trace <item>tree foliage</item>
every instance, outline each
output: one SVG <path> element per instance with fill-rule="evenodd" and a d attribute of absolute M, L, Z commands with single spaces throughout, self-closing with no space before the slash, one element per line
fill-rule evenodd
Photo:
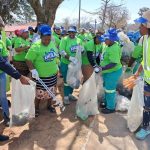
<path fill-rule="evenodd" d="M 150 11 L 150 8 L 146 7 L 142 7 L 142 9 L 141 7 L 138 13 L 140 17 L 141 16 L 142 16 L 144 12 L 148 11 L 149 9 Z"/>

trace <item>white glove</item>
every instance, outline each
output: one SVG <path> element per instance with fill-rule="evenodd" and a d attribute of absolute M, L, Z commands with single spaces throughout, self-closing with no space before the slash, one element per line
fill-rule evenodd
<path fill-rule="evenodd" d="M 79 52 L 83 53 L 81 52 L 84 52 L 84 47 L 79 45 L 78 47 L 79 51 Z"/>
<path fill-rule="evenodd" d="M 102 71 L 101 67 L 95 66 L 94 65 L 94 69 L 95 73 L 98 73 Z"/>
<path fill-rule="evenodd" d="M 60 55 L 64 57 L 68 54 L 63 50 L 61 52 L 60 50 Z"/>
<path fill-rule="evenodd" d="M 69 59 L 74 65 L 76 65 L 78 61 L 75 57 L 70 56 Z"/>
<path fill-rule="evenodd" d="M 32 75 L 32 79 L 33 78 L 37 80 L 39 79 L 39 75 L 36 69 L 32 69 L 34 70 L 31 70 Z"/>

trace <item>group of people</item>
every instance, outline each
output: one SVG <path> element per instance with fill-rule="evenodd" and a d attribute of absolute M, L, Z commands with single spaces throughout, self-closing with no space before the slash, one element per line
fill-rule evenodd
<path fill-rule="evenodd" d="M 9 39 L 6 36 L 3 22 L 0 25 L 0 67 L 2 64 L 0 75 L 0 101 L 3 111 L 4 123 L 9 126 L 9 109 L 6 94 L 6 76 L 3 71 L 15 78 L 20 79 L 22 83 L 27 84 L 28 78 L 33 79 L 36 83 L 35 110 L 35 115 L 37 118 L 40 114 L 40 102 L 46 100 L 47 102 L 47 109 L 52 113 L 56 113 L 54 100 L 40 82 L 41 80 L 49 89 L 52 93 L 56 94 L 57 81 L 58 75 L 64 79 L 64 95 L 63 99 L 64 105 L 69 105 L 71 101 L 75 101 L 78 99 L 72 95 L 74 89 L 67 84 L 67 77 L 68 67 L 71 62 L 76 65 L 78 61 L 75 54 L 80 51 L 82 55 L 82 64 L 83 84 L 90 78 L 93 72 L 97 74 L 101 73 L 103 80 L 103 85 L 105 93 L 104 100 L 101 104 L 102 109 L 101 112 L 105 114 L 115 113 L 116 103 L 116 91 L 117 85 L 122 74 L 122 48 L 123 44 L 120 40 L 118 34 L 120 31 L 115 28 L 111 28 L 104 32 L 93 33 L 90 28 L 88 32 L 83 28 L 78 34 L 76 26 L 70 26 L 68 30 L 54 25 L 53 30 L 48 24 L 39 23 L 36 28 L 30 27 L 28 29 L 16 30 L 15 33 L 15 37 Z M 150 134 L 150 130 L 148 130 L 150 119 L 150 53 L 150 11 L 146 11 L 143 16 L 135 20 L 135 22 L 140 24 L 140 36 L 136 42 L 131 34 L 127 34 L 130 40 L 135 43 L 135 48 L 130 59 L 126 72 L 131 71 L 132 64 L 136 61 L 135 77 L 138 77 L 143 71 L 144 85 L 144 100 L 145 104 L 143 114 L 143 125 L 136 135 L 137 139 L 143 139 Z M 12 63 L 16 70 L 12 70 L 11 66 L 8 61 L 9 52 L 12 56 Z"/>

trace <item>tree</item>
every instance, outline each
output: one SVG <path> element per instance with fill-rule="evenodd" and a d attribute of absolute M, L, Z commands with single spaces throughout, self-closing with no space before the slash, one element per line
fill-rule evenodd
<path fill-rule="evenodd" d="M 148 11 L 149 9 L 150 11 L 150 8 L 146 7 L 144 7 L 140 9 L 138 13 L 141 17 L 142 16 L 144 12 Z"/>
<path fill-rule="evenodd" d="M 126 23 L 129 17 L 128 18 L 129 14 L 128 16 L 128 11 L 124 6 L 123 8 L 123 4 L 117 4 L 117 5 L 113 3 L 112 4 L 112 0 L 101 0 L 101 7 L 99 8 L 94 12 L 89 12 L 85 10 L 81 9 L 85 12 L 93 15 L 99 15 L 100 23 L 101 23 L 101 27 L 99 28 L 104 29 L 105 29 L 105 28 L 113 26 L 118 27 L 125 25 L 126 25 Z"/>
<path fill-rule="evenodd" d="M 127 25 L 127 21 L 129 18 L 129 14 L 127 9 L 125 8 L 127 7 L 116 7 L 112 4 L 111 3 L 110 7 L 106 12 L 106 16 L 105 23 L 107 26 L 108 27 L 122 28 Z"/>
<path fill-rule="evenodd" d="M 19 0 L 0 0 L 0 14 L 4 21 L 4 22 L 8 23 L 6 22 L 10 22 L 8 21 L 13 18 L 12 14 L 11 14 L 18 6 L 18 4 Z"/>
<path fill-rule="evenodd" d="M 28 0 L 0 0 L 0 12 L 2 13 L 0 13 L 3 19 L 6 23 L 10 23 L 19 22 L 24 23 L 34 21 L 36 19 L 35 14 L 32 8 L 28 2 L 26 1 Z"/>
<path fill-rule="evenodd" d="M 56 11 L 58 7 L 64 0 L 27 0 L 30 4 L 34 11 L 36 15 L 38 23 L 39 22 L 47 23 L 51 25 L 52 25 L 55 19 L 55 17 Z"/>

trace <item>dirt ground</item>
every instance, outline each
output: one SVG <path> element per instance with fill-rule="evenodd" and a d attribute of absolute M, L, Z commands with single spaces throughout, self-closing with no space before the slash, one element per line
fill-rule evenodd
<path fill-rule="evenodd" d="M 37 118 L 34 119 L 29 123 L 23 126 L 19 127 L 5 128 L 1 122 L 0 127 L 0 133 L 10 136 L 10 140 L 6 142 L 0 144 L 0 150 L 150 150 L 150 136 L 144 141 L 139 141 L 134 138 L 134 134 L 130 133 L 126 125 L 126 114 L 117 113 L 109 115 L 103 115 L 101 114 L 94 117 L 90 117 L 87 121 L 82 121 L 76 118 L 75 113 L 75 102 L 72 102 L 70 106 L 66 107 L 65 111 L 61 112 L 57 108 L 57 115 L 49 113 L 44 107 L 42 108 L 41 115 Z M 78 95 L 78 91 L 76 91 L 74 95 Z M 61 98 L 60 96 L 57 97 Z"/>

